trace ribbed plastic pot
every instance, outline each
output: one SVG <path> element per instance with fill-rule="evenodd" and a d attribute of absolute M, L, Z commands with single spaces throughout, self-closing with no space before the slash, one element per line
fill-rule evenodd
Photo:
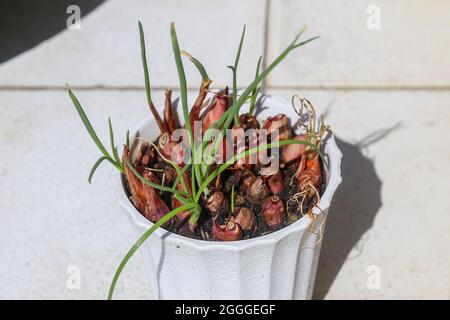
<path fill-rule="evenodd" d="M 320 236 L 309 228 L 311 221 L 306 215 L 294 223 L 276 232 L 252 239 L 228 242 L 216 242 L 191 239 L 172 233 L 160 228 L 151 235 L 139 250 L 143 253 L 150 278 L 150 283 L 154 296 L 160 299 L 311 299 L 321 244 L 315 245 Z M 319 203 L 320 210 L 316 208 L 313 213 L 318 216 L 314 223 L 316 231 L 319 225 L 328 214 L 332 197 L 342 179 L 340 167 L 342 155 L 336 144 L 333 134 L 329 133 L 322 146 L 325 156 L 329 162 L 326 189 Z M 138 238 L 153 225 L 136 210 L 125 193 L 123 178 L 120 173 L 114 173 L 113 180 L 118 192 L 119 203 L 129 218 L 135 233 Z M 298 115 L 293 111 L 290 101 L 278 96 L 261 95 L 258 99 L 258 117 L 262 119 L 284 112 L 292 119 L 297 119 Z M 149 140 L 155 140 L 159 134 L 157 124 L 149 117 L 130 131 L 130 137 L 139 136 Z M 192 96 L 188 100 L 191 106 L 196 97 Z M 243 105 L 242 110 L 247 110 L 249 105 Z M 173 105 L 179 105 L 177 99 Z"/>

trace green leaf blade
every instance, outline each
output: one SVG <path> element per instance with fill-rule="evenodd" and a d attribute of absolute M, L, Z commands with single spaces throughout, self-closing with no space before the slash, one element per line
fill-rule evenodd
<path fill-rule="evenodd" d="M 112 125 L 111 120 L 112 119 L 108 118 L 108 125 L 109 129 L 110 143 L 112 152 L 116 165 L 122 169 L 121 171 L 123 172 L 123 168 L 116 150 L 114 139 L 114 135 Z"/>
<path fill-rule="evenodd" d="M 203 64 L 197 59 L 195 58 L 187 52 L 183 50 L 182 49 L 181 54 L 185 56 L 192 62 L 199 72 L 202 78 L 202 81 L 205 82 L 210 80 L 210 79 Z"/>
<path fill-rule="evenodd" d="M 256 104 L 256 99 L 258 94 L 260 90 L 260 86 L 258 86 L 254 88 L 251 95 L 251 100 L 250 105 L 249 114 L 253 115 L 254 113 L 255 108 Z M 260 68 L 262 59 L 262 56 L 260 56 L 257 63 L 256 71 L 255 76 L 255 81 L 259 75 Z"/>
<path fill-rule="evenodd" d="M 92 178 L 96 170 L 103 161 L 106 160 L 115 165 L 114 161 L 112 161 L 112 159 L 105 156 L 102 156 L 96 161 L 91 170 L 89 175 L 88 180 L 89 184 L 91 184 Z"/>
<path fill-rule="evenodd" d="M 171 211 L 165 215 L 159 220 L 148 230 L 138 239 L 122 260 L 117 269 L 111 283 L 108 295 L 108 300 L 111 300 L 118 280 L 124 268 L 129 260 L 134 254 L 141 246 L 156 230 L 173 217 L 180 213 L 184 211 L 190 211 L 198 206 L 198 205 L 194 203 L 190 203 L 179 207 Z"/>
<path fill-rule="evenodd" d="M 151 90 L 149 76 L 147 61 L 146 57 L 146 53 L 145 40 L 144 33 L 142 25 L 140 21 L 138 21 L 140 37 L 141 55 L 142 62 L 144 71 L 144 78 L 146 91 L 147 99 L 149 103 L 152 101 Z"/>
<path fill-rule="evenodd" d="M 231 212 L 233 215 L 235 208 L 235 187 L 236 186 L 232 185 L 231 194 Z"/>
<path fill-rule="evenodd" d="M 68 92 L 71 99 L 84 125 L 90 136 L 98 148 L 105 157 L 107 157 L 111 158 L 111 157 L 106 149 L 98 137 L 87 116 L 84 110 L 76 97 L 73 93 L 70 88 L 68 88 Z"/>

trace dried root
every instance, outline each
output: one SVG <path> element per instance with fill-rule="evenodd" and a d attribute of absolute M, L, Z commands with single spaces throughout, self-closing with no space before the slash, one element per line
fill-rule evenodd
<path fill-rule="evenodd" d="M 313 215 L 313 219 L 312 217 L 310 224 L 308 226 L 307 230 L 313 234 L 314 234 L 318 235 L 318 239 L 315 243 L 313 247 L 300 247 L 303 249 L 314 249 L 322 242 L 323 238 L 325 224 L 327 219 L 327 215 L 320 207 L 316 206 L 321 212 L 321 214 L 319 215 Z M 315 224 L 317 225 L 318 222 L 319 224 L 316 232 L 315 230 L 313 229 Z M 322 219 L 319 218 L 322 217 Z"/>

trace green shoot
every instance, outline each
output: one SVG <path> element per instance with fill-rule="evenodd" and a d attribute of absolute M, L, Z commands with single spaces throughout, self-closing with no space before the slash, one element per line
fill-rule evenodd
<path fill-rule="evenodd" d="M 235 209 L 235 187 L 236 186 L 232 185 L 231 194 L 231 213 L 233 213 Z"/>
<path fill-rule="evenodd" d="M 120 164 L 121 168 L 122 166 L 115 146 L 113 130 L 111 120 L 112 119 L 108 118 L 108 124 L 109 130 L 110 142 L 112 153 L 116 163 Z"/>
<path fill-rule="evenodd" d="M 180 173 L 177 172 L 177 175 L 173 184 L 173 189 L 175 190 L 178 184 L 179 181 L 180 183 L 180 179 L 184 177 L 184 174 L 189 167 L 190 166 L 189 164 L 185 164 L 181 170 L 180 169 Z"/>
<path fill-rule="evenodd" d="M 112 160 L 104 155 L 97 160 L 91 170 L 88 178 L 88 182 L 91 183 L 92 178 L 96 170 L 101 163 L 105 160 L 106 160 L 112 163 L 111 164 L 115 165 L 115 163 L 110 161 Z"/>
<path fill-rule="evenodd" d="M 140 36 L 141 56 L 144 72 L 144 77 L 146 92 L 148 102 L 152 101 L 150 84 L 149 77 L 148 67 L 146 57 L 146 53 L 145 40 L 144 33 L 142 25 L 140 21 L 138 21 Z"/>
<path fill-rule="evenodd" d="M 191 125 L 189 119 L 189 114 L 187 96 L 187 87 L 186 78 L 183 65 L 181 58 L 180 50 L 177 37 L 174 23 L 171 23 L 170 34 L 171 32 L 172 47 L 178 74 L 179 78 L 182 107 L 183 114 L 186 128 L 188 132 L 190 145 L 193 146 L 193 137 Z"/>
<path fill-rule="evenodd" d="M 148 68 L 147 64 L 146 53 L 145 41 L 143 28 L 141 22 L 138 22 L 140 35 L 141 55 L 144 72 L 144 76 L 146 92 L 148 105 L 157 124 L 161 132 L 165 132 L 166 129 L 160 116 L 152 100 L 151 93 L 151 89 L 150 85 Z"/>
<path fill-rule="evenodd" d="M 172 45 L 175 61 L 179 78 L 181 99 L 182 107 L 186 130 L 188 135 L 189 142 L 191 149 L 191 159 L 195 159 L 195 146 L 193 138 L 193 133 L 190 121 L 189 114 L 187 96 L 187 89 L 186 78 L 183 65 L 181 58 L 180 50 L 177 37 L 174 23 L 172 21 L 170 29 Z M 195 194 L 196 185 L 195 184 L 195 179 L 201 177 L 194 172 L 191 175 L 191 180 L 192 190 Z M 193 171 L 196 171 L 195 167 Z"/>
<path fill-rule="evenodd" d="M 106 159 L 115 167 L 121 172 L 123 173 L 124 171 L 123 167 L 118 157 L 114 156 L 114 160 L 110 155 L 98 137 L 87 116 L 84 110 L 76 97 L 73 93 L 70 88 L 67 88 L 70 97 L 83 123 L 91 138 L 94 142 L 103 155 L 94 165 L 89 175 L 88 180 L 90 182 L 94 173 L 100 164 Z M 114 155 L 116 152 L 114 145 L 114 140 L 113 135 L 112 128 L 110 125 L 110 136 L 112 152 Z"/>
<path fill-rule="evenodd" d="M 246 25 L 244 23 L 244 25 L 238 48 L 236 55 L 235 61 L 233 66 L 227 66 L 232 70 L 233 76 L 233 104 L 237 99 L 237 70 L 241 52 L 242 47 L 244 38 L 245 36 Z M 239 126 L 239 116 L 237 112 L 234 116 L 235 124 Z"/>
<path fill-rule="evenodd" d="M 203 65 L 199 60 L 195 58 L 186 51 L 182 50 L 181 53 L 181 54 L 185 56 L 192 62 L 199 72 L 202 78 L 202 81 L 206 82 L 206 81 L 210 80 L 210 79 Z"/>
<path fill-rule="evenodd" d="M 258 94 L 260 90 L 260 86 L 259 86 L 254 89 L 253 90 L 251 96 L 250 105 L 249 114 L 254 115 L 255 108 L 256 104 L 256 99 Z M 262 60 L 262 56 L 260 56 L 258 60 L 256 70 L 255 79 L 259 76 L 260 66 Z"/>
<path fill-rule="evenodd" d="M 111 157 L 106 149 L 98 137 L 90 122 L 81 105 L 76 97 L 72 92 L 70 88 L 68 88 L 68 92 L 71 99 L 83 123 L 92 139 L 104 156 L 111 158 Z"/>
<path fill-rule="evenodd" d="M 202 63 L 187 52 L 182 49 L 181 54 L 187 57 L 192 62 L 199 72 L 202 78 L 202 82 L 199 95 L 192 109 L 196 109 L 200 113 L 201 106 L 208 90 L 209 86 L 212 82 L 207 73 L 205 68 Z M 200 185 L 203 179 L 201 173 L 200 165 L 193 164 L 193 176 L 197 182 L 198 185 Z M 193 156 L 201 154 L 200 150 L 194 150 L 193 151 Z M 192 190 L 195 190 L 195 182 L 193 177 L 191 180 L 192 186 Z M 198 148 L 194 143 L 193 148 Z M 199 145 L 199 149 L 202 147 Z M 195 162 L 197 160 L 193 158 Z"/>
<path fill-rule="evenodd" d="M 189 224 L 193 226 L 195 226 L 197 222 L 200 217 L 201 211 L 200 207 L 196 208 L 195 207 L 192 211 L 192 214 L 189 220 Z"/>

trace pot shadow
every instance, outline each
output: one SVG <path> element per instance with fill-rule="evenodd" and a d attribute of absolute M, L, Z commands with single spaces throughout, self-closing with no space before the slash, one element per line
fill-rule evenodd
<path fill-rule="evenodd" d="M 66 22 L 71 14 L 66 12 L 69 5 L 79 5 L 81 13 L 81 20 L 89 13 L 106 0 L 60 0 L 56 1 L 36 0 L 32 2 L 22 0 L 4 0 L 0 2 L 0 19 L 1 23 L 0 42 L 2 45 L 0 52 L 0 64 L 27 50 L 32 48 L 47 39 L 66 29 Z"/>
<path fill-rule="evenodd" d="M 372 160 L 363 155 L 363 149 L 387 136 L 393 131 L 401 127 L 400 122 L 394 126 L 376 131 L 354 145 L 336 137 L 336 142 L 343 155 L 341 169 L 343 179 L 334 196 L 331 204 L 330 213 L 327 218 L 327 224 L 325 230 L 316 277 L 313 299 L 323 299 L 326 295 L 346 260 L 355 258 L 362 252 L 365 239 L 364 235 L 372 226 L 376 215 L 382 204 L 381 193 L 382 182 L 377 173 Z M 352 250 L 356 253 L 349 257 Z"/>

